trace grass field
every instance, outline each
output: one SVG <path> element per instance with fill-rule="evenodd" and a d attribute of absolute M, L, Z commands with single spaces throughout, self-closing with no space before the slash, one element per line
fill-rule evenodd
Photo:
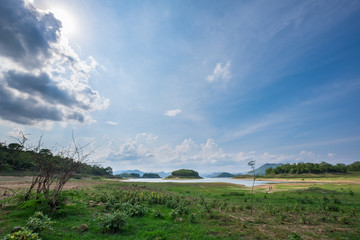
<path fill-rule="evenodd" d="M 45 230 L 39 235 L 43 239 L 196 239 L 359 239 L 360 233 L 360 184 L 354 183 L 284 183 L 260 186 L 256 187 L 253 196 L 250 188 L 233 184 L 217 183 L 132 183 L 111 180 L 102 180 L 82 179 L 69 182 L 76 188 L 63 191 L 63 205 L 55 214 L 50 216 L 54 222 L 52 230 Z M 20 225 L 24 226 L 28 218 L 38 211 L 48 212 L 46 205 L 41 200 L 24 202 L 18 202 L 16 197 L 2 199 L 0 213 L 0 237 L 8 234 L 14 226 Z M 104 222 L 109 221 L 110 217 L 117 214 L 121 225 L 116 230 L 104 228 Z M 76 227 L 86 223 L 89 229 L 83 232 Z"/>

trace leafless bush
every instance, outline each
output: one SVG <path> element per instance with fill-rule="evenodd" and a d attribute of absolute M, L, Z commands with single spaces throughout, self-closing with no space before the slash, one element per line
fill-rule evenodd
<path fill-rule="evenodd" d="M 31 195 L 32 190 L 36 187 L 36 198 L 38 198 L 42 192 L 52 211 L 55 211 L 59 204 L 59 198 L 64 186 L 77 171 L 88 161 L 88 157 L 94 152 L 92 151 L 84 152 L 85 150 L 91 143 L 89 143 L 83 146 L 77 144 L 73 135 L 72 140 L 72 144 L 65 148 L 63 148 L 55 155 L 48 149 L 42 149 L 43 142 L 41 137 L 36 147 L 33 148 L 32 153 L 32 157 L 36 165 L 38 170 L 37 174 L 33 177 L 31 185 L 25 195 L 25 200 L 28 200 Z"/>

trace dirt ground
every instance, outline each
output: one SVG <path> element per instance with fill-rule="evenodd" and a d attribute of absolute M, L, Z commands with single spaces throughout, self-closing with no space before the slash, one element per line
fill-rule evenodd
<path fill-rule="evenodd" d="M 19 177 L 17 176 L 0 176 L 0 199 L 13 195 L 13 194 L 29 188 L 30 185 L 32 181 L 32 177 L 28 176 Z M 84 187 L 101 184 L 105 182 L 100 180 L 84 179 L 80 179 L 82 180 L 71 180 L 64 186 L 64 190 L 77 189 Z"/>

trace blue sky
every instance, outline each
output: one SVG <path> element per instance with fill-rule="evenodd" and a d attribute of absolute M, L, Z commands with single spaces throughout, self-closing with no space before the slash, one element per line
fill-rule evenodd
<path fill-rule="evenodd" d="M 46 147 L 69 144 L 73 132 L 80 142 L 95 141 L 96 154 L 92 155 L 92 160 L 115 169 L 139 169 L 145 171 L 170 171 L 181 168 L 190 168 L 203 172 L 221 171 L 240 172 L 248 170 L 247 162 L 255 160 L 257 166 L 270 162 L 311 162 L 350 163 L 359 160 L 360 142 L 360 1 L 155 1 L 35 0 L 31 1 L 2 1 L 0 5 L 0 99 L 0 125 L 1 141 L 12 142 L 11 137 L 21 131 L 31 134 L 31 140 L 35 141 L 43 134 Z"/>

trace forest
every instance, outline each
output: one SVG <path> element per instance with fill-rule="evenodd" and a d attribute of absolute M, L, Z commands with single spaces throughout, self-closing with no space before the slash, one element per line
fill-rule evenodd
<path fill-rule="evenodd" d="M 37 159 L 46 157 L 46 159 L 55 163 L 60 162 L 65 158 L 57 154 L 53 154 L 50 149 L 39 149 L 37 152 L 35 149 L 27 150 L 24 148 L 23 144 L 15 143 L 11 143 L 7 145 L 3 143 L 0 143 L 0 173 L 4 175 L 5 174 L 16 175 L 26 173 L 30 174 L 39 170 L 39 165 L 36 160 Z M 83 162 L 78 164 L 81 165 L 76 172 L 78 174 L 85 174 L 99 176 L 112 176 L 112 167 L 103 167 L 95 165 L 88 163 Z"/>
<path fill-rule="evenodd" d="M 336 173 L 341 174 L 355 172 L 360 172 L 360 160 L 348 165 L 340 163 L 333 165 L 329 163 L 324 162 L 318 163 L 303 163 L 303 162 L 291 164 L 285 164 L 278 166 L 275 168 L 270 167 L 264 171 L 266 175 L 289 174 L 327 174 L 331 173 L 334 174 Z"/>

